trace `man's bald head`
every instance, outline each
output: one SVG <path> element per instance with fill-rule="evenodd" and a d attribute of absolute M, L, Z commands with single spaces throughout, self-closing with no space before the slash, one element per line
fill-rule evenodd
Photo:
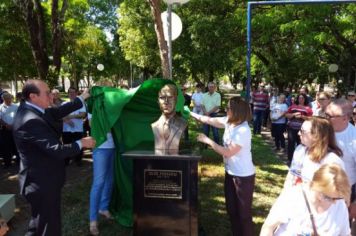
<path fill-rule="evenodd" d="M 25 100 L 44 109 L 48 108 L 50 104 L 50 91 L 48 86 L 44 81 L 40 80 L 27 80 L 25 84 L 22 91 L 23 96 Z"/>

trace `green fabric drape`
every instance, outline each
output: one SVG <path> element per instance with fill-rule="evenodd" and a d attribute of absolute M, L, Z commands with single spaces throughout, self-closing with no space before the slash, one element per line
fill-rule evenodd
<path fill-rule="evenodd" d="M 158 79 L 151 79 L 146 81 L 137 88 L 128 91 L 120 89 L 107 87 L 93 87 L 91 90 L 91 96 L 88 102 L 88 110 L 92 113 L 91 128 L 91 134 L 97 141 L 96 146 L 100 146 L 106 139 L 106 134 L 111 130 L 114 138 L 117 151 L 115 161 L 114 186 L 111 204 L 111 210 L 115 218 L 121 225 L 129 227 L 133 226 L 133 214 L 132 210 L 133 206 L 132 171 L 132 161 L 126 159 L 121 156 L 123 152 L 136 149 L 148 148 L 153 149 L 154 145 L 154 139 L 151 127 L 151 123 L 157 120 L 161 114 L 158 103 L 158 91 L 166 84 L 174 84 L 172 80 Z M 184 97 L 180 89 L 178 89 L 178 97 L 176 107 L 176 111 L 180 113 L 186 118 L 189 116 L 189 111 L 184 110 Z M 142 144 L 150 144 L 146 147 L 140 146 Z"/>

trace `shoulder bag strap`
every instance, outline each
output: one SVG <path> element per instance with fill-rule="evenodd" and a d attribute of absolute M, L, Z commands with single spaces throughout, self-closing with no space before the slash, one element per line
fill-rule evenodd
<path fill-rule="evenodd" d="M 302 188 L 303 197 L 304 197 L 307 207 L 310 217 L 313 229 L 314 235 L 314 236 L 318 236 L 318 233 L 317 232 L 315 223 L 313 214 L 312 214 L 310 206 L 305 193 L 304 189 Z"/>

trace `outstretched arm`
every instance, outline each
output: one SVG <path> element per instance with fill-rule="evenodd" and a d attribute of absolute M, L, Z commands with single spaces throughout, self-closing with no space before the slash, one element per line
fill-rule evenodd
<path fill-rule="evenodd" d="M 208 124 L 217 128 L 224 128 L 225 126 L 223 122 L 222 123 L 221 118 L 212 117 L 196 114 L 198 113 L 190 112 L 190 115 L 195 119 L 205 124 Z"/>
<path fill-rule="evenodd" d="M 48 108 L 47 107 L 46 112 L 52 113 L 52 116 L 56 119 L 58 120 L 63 118 L 72 112 L 77 110 L 83 107 L 84 106 L 84 102 L 89 96 L 90 98 L 89 90 L 87 89 L 85 89 L 83 93 L 74 100 L 73 102 L 69 102 L 63 105 L 58 107 Z M 82 114 L 81 114 L 80 118 L 83 118 L 84 118 L 86 113 Z M 78 118 L 80 117 L 71 117 L 74 118 Z"/>
<path fill-rule="evenodd" d="M 50 129 L 45 121 L 37 118 L 38 119 L 32 119 L 28 121 L 19 129 L 14 133 L 16 139 L 20 140 L 27 145 L 35 146 L 49 157 L 59 159 L 63 159 L 67 157 L 73 156 L 78 154 L 82 148 L 91 148 L 95 147 L 95 140 L 91 137 L 86 137 L 79 140 L 70 144 L 64 144 L 59 141 L 57 137 L 50 134 Z"/>

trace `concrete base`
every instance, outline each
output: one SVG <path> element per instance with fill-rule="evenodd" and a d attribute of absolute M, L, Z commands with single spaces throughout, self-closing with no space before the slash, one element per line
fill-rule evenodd
<path fill-rule="evenodd" d="M 0 194 L 0 218 L 4 219 L 7 223 L 14 215 L 15 207 L 15 195 L 13 194 Z"/>

